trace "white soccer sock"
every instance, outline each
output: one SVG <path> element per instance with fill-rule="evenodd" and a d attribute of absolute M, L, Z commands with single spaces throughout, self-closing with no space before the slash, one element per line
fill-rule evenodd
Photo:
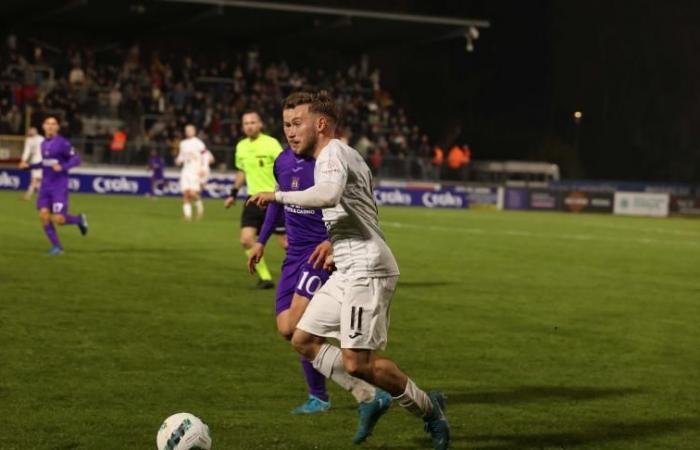
<path fill-rule="evenodd" d="M 351 392 L 358 402 L 369 402 L 374 398 L 376 391 L 375 387 L 363 380 L 350 376 L 346 371 L 342 361 L 342 354 L 339 348 L 325 342 L 312 362 L 315 369 L 321 373 L 327 378 L 331 379 L 344 389 Z"/>
<path fill-rule="evenodd" d="M 187 203 L 183 203 L 183 211 L 185 219 L 189 220 L 192 216 L 192 207 L 190 203 L 188 201 Z"/>
<path fill-rule="evenodd" d="M 432 402 L 430 398 L 423 390 L 419 389 L 413 381 L 409 378 L 407 381 L 406 387 L 404 393 L 399 396 L 394 398 L 399 404 L 410 412 L 418 417 L 424 417 L 432 413 Z"/>
<path fill-rule="evenodd" d="M 204 212 L 204 208 L 203 203 L 201 199 L 199 199 L 195 202 L 195 206 L 197 211 L 198 216 L 202 216 Z"/>

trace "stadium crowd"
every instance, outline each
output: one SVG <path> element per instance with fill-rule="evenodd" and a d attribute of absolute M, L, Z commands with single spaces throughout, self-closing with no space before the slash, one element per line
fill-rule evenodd
<path fill-rule="evenodd" d="M 286 61 L 266 61 L 256 47 L 224 57 L 202 53 L 168 52 L 156 47 L 144 49 L 142 45 L 102 47 L 91 45 L 54 47 L 35 39 L 20 40 L 12 35 L 5 40 L 0 59 L 0 134 L 22 134 L 26 119 L 34 123 L 46 113 L 58 114 L 64 124 L 64 132 L 73 138 L 85 138 L 88 148 L 95 142 L 106 142 L 111 150 L 111 161 L 125 163 L 131 158 L 122 150 L 135 148 L 145 155 L 147 148 L 155 146 L 176 148 L 185 124 L 194 123 L 200 131 L 200 137 L 211 146 L 233 146 L 241 138 L 240 117 L 245 110 L 260 111 L 269 133 L 281 136 L 281 100 L 294 90 L 323 88 L 333 91 L 342 112 L 342 134 L 368 161 L 375 171 L 390 164 L 403 171 L 401 160 L 412 161 L 409 170 L 425 176 L 430 172 L 439 174 L 442 164 L 447 160 L 420 128 L 410 121 L 404 109 L 396 105 L 391 96 L 381 85 L 381 71 L 370 66 L 367 55 L 329 71 L 290 66 Z M 25 119 L 25 111 L 32 111 L 33 117 Z"/>

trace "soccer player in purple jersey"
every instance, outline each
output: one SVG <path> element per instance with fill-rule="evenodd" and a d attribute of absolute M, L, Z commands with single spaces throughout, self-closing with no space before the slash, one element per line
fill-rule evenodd
<path fill-rule="evenodd" d="M 164 170 L 165 164 L 162 157 L 161 157 L 156 149 L 152 149 L 148 161 L 148 166 L 151 171 L 151 176 L 150 180 L 151 184 L 151 195 L 155 196 L 160 194 L 164 184 Z"/>
<path fill-rule="evenodd" d="M 85 214 L 75 215 L 68 214 L 68 185 L 69 181 L 68 170 L 80 164 L 80 159 L 69 141 L 59 134 L 60 127 L 56 116 L 48 116 L 43 123 L 45 139 L 41 144 L 42 162 L 35 165 L 23 164 L 23 168 L 43 166 L 43 177 L 37 201 L 37 207 L 43 228 L 52 246 L 47 255 L 59 255 L 63 253 L 63 249 L 58 238 L 55 225 L 77 225 L 82 235 L 86 235 L 88 231 L 87 219 Z"/>
<path fill-rule="evenodd" d="M 272 203 L 267 208 L 266 216 L 257 241 L 251 250 L 248 261 L 249 272 L 253 273 L 255 264 L 262 258 L 265 245 L 279 220 L 284 215 L 288 240 L 287 254 L 282 266 L 282 272 L 276 295 L 276 321 L 278 330 L 285 339 L 290 340 L 300 319 L 316 291 L 328 280 L 332 264 L 331 245 L 326 227 L 320 210 Z M 389 407 L 391 399 L 389 394 L 359 379 L 351 377 L 346 374 L 337 373 L 329 377 L 354 395 L 359 404 L 360 424 L 353 441 L 360 444 L 370 435 L 378 419 Z M 273 170 L 279 189 L 285 191 L 302 191 L 313 186 L 315 161 L 312 157 L 299 155 L 294 143 L 290 142 L 290 148 L 285 149 L 275 160 Z M 301 361 L 309 392 L 308 401 L 291 411 L 296 414 L 321 412 L 331 408 L 325 386 L 325 376 L 316 370 L 311 362 L 302 356 Z M 283 110 L 283 120 L 286 132 L 290 123 L 291 109 Z"/>

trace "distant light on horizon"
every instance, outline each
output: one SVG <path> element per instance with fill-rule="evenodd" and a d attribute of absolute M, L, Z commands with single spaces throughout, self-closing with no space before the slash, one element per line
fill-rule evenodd
<path fill-rule="evenodd" d="M 574 118 L 578 120 L 582 119 L 583 115 L 583 113 L 582 112 L 577 110 L 577 111 L 574 112 Z"/>

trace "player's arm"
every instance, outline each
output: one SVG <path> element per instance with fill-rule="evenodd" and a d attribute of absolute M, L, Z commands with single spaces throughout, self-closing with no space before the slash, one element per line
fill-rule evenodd
<path fill-rule="evenodd" d="M 180 142 L 178 154 L 175 160 L 175 164 L 179 166 L 181 166 L 184 162 L 183 146 Z"/>
<path fill-rule="evenodd" d="M 26 139 L 24 145 L 23 154 L 22 152 L 21 160 L 19 164 L 19 169 L 24 169 L 29 168 L 29 163 L 28 163 L 31 153 L 32 147 L 30 143 L 29 139 Z"/>
<path fill-rule="evenodd" d="M 330 152 L 318 159 L 316 172 L 318 176 L 315 185 L 303 191 L 293 191 L 269 193 L 260 193 L 250 198 L 248 202 L 263 206 L 271 202 L 296 205 L 313 209 L 334 207 L 339 203 L 347 181 L 347 165 L 343 159 L 337 156 L 335 152 Z"/>
<path fill-rule="evenodd" d="M 64 152 L 64 157 L 67 160 L 63 163 L 58 163 L 53 166 L 53 170 L 57 172 L 70 170 L 72 168 L 80 165 L 81 161 L 80 157 L 73 147 L 68 143 Z"/>
<path fill-rule="evenodd" d="M 264 248 L 272 233 L 276 224 L 280 221 L 284 213 L 282 204 L 272 203 L 267 207 L 265 218 L 258 237 L 257 241 L 251 249 L 248 259 L 248 270 L 252 275 L 255 271 L 255 266 L 264 255 Z"/>

